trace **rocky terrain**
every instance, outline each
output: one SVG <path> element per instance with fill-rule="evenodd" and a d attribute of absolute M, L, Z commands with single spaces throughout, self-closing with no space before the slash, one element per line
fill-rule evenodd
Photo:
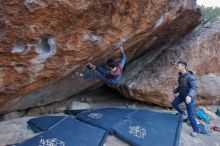
<path fill-rule="evenodd" d="M 220 22 L 216 22 L 203 28 L 199 26 L 203 18 L 195 0 L 97 0 L 10 0 L 0 0 L 0 130 L 0 146 L 11 145 L 33 137 L 34 133 L 27 129 L 26 123 L 30 118 L 42 115 L 63 114 L 66 109 L 75 109 L 96 108 L 115 107 L 146 108 L 158 111 L 174 112 L 170 104 L 174 97 L 171 92 L 177 85 L 178 74 L 175 70 L 175 64 L 181 60 L 188 62 L 188 69 L 193 71 L 197 75 L 198 87 L 197 105 L 201 105 L 210 115 L 215 123 L 220 127 L 220 118 L 214 114 L 220 101 L 220 95 L 218 91 L 220 87 Z M 116 48 L 123 45 L 127 60 L 120 86 L 114 90 L 106 88 L 98 79 L 84 80 L 74 75 L 75 71 L 87 72 L 85 65 L 89 62 L 97 65 L 104 62 L 110 58 L 119 59 L 120 51 Z M 191 128 L 185 123 L 182 130 L 180 146 L 220 146 L 219 133 L 214 133 L 210 136 L 200 135 L 196 138 L 189 137 Z M 108 136 L 105 146 L 128 146 L 128 144 L 113 136 Z"/>
<path fill-rule="evenodd" d="M 196 74 L 198 83 L 197 104 L 220 104 L 220 93 L 218 90 L 220 87 L 220 31 L 220 21 L 201 29 L 200 29 L 188 35 L 179 41 L 163 48 L 156 50 L 152 51 L 128 65 L 123 75 L 123 78 L 121 82 L 121 85 L 118 90 L 122 93 L 121 94 L 127 97 L 137 99 L 149 103 L 169 107 L 174 97 L 172 91 L 177 87 L 178 73 L 175 68 L 176 63 L 181 60 L 188 62 L 188 70 L 192 71 Z"/>
<path fill-rule="evenodd" d="M 167 45 L 189 33 L 201 22 L 202 18 L 198 7 L 195 0 L 143 0 L 145 1 L 137 0 L 132 1 L 98 0 L 93 1 L 87 0 L 79 0 L 75 1 L 67 0 L 22 0 L 10 1 L 0 0 L 0 27 L 1 25 L 0 37 L 0 113 L 6 113 L 12 111 L 25 109 L 31 107 L 43 105 L 63 100 L 73 95 L 83 92 L 87 89 L 95 86 L 98 80 L 84 81 L 72 76 L 71 72 L 75 70 L 85 71 L 85 63 L 92 62 L 98 64 L 111 57 L 117 57 L 120 53 L 113 50 L 123 43 L 127 57 L 128 64 L 147 52 Z"/>

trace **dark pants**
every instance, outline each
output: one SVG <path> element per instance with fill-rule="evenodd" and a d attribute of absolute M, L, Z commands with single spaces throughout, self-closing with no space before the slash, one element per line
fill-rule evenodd
<path fill-rule="evenodd" d="M 101 73 L 97 71 L 94 71 L 87 73 L 84 78 L 85 79 L 97 78 L 101 80 L 108 86 L 112 88 L 118 87 L 117 86 L 117 84 L 112 82 L 112 79 L 106 77 Z"/>
<path fill-rule="evenodd" d="M 193 98 L 192 99 L 190 103 L 188 104 L 186 104 L 185 99 L 186 98 L 178 96 L 173 100 L 172 105 L 180 114 L 183 114 L 184 112 L 179 106 L 179 104 L 183 103 L 184 102 L 185 102 L 187 110 L 188 116 L 189 119 L 193 129 L 193 131 L 198 132 L 198 126 L 194 115 L 195 113 L 194 114 L 195 110 L 195 102 Z"/>

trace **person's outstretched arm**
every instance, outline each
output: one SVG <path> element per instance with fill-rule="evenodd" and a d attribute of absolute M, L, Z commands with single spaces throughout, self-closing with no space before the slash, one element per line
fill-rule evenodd
<path fill-rule="evenodd" d="M 98 65 L 100 66 L 96 66 L 96 70 L 99 72 L 104 75 L 108 74 L 108 72 L 104 67 L 104 65 Z"/>
<path fill-rule="evenodd" d="M 120 60 L 119 65 L 123 68 L 126 62 L 126 57 L 122 47 L 120 47 L 121 52 L 121 56 Z"/>

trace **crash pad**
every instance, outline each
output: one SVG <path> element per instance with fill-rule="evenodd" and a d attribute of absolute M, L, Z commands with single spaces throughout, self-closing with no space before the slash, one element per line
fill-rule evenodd
<path fill-rule="evenodd" d="M 27 123 L 28 124 L 28 128 L 29 128 L 35 133 L 41 132 L 47 130 L 55 124 L 65 118 L 67 116 L 43 116 L 39 117 L 30 119 Z"/>
<path fill-rule="evenodd" d="M 160 145 L 167 146 L 177 146 L 179 145 L 179 141 L 182 124 L 182 117 L 169 113 L 156 112 L 154 111 L 140 109 L 132 112 L 126 118 L 122 120 L 117 124 L 114 125 L 113 128 L 115 131 L 115 135 L 133 146 L 162 146 Z"/>
<path fill-rule="evenodd" d="M 102 128 L 108 131 L 110 135 L 111 134 L 114 134 L 114 131 L 113 126 L 122 120 L 127 117 L 127 115 L 133 111 L 135 111 L 134 109 L 120 108 L 103 108 L 101 109 L 93 109 L 84 111 L 79 113 L 76 118 L 84 122 L 100 128 Z"/>
<path fill-rule="evenodd" d="M 102 146 L 107 136 L 107 132 L 105 130 L 89 125 L 78 120 L 74 118 L 68 117 L 66 117 L 60 121 L 47 131 L 43 132 L 36 136 L 26 141 L 16 145 L 17 146 L 67 146 Z"/>
<path fill-rule="evenodd" d="M 63 112 L 67 115 L 75 116 L 80 113 L 89 109 L 77 109 L 75 110 L 66 110 Z"/>

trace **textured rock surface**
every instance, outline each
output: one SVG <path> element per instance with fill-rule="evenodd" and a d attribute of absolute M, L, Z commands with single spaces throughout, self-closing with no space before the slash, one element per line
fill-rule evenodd
<path fill-rule="evenodd" d="M 0 44 L 0 113 L 46 104 L 64 99 L 74 94 L 78 93 L 94 84 L 97 81 L 87 82 L 75 78 L 68 74 L 75 69 L 82 67 L 89 61 L 93 63 L 99 63 L 107 58 L 117 56 L 113 49 L 122 42 L 126 41 L 125 48 L 129 61 L 133 60 L 147 51 L 183 36 L 192 30 L 200 23 L 201 19 L 200 13 L 195 4 L 195 1 L 189 0 L 143 0 L 126 1 L 104 0 L 91 1 L 89 0 L 78 0 L 74 1 L 68 0 L 25 0 L 8 1 L 0 0 Z"/>
<path fill-rule="evenodd" d="M 188 62 L 188 69 L 193 71 L 197 75 L 198 83 L 198 89 L 197 104 L 209 104 L 218 103 L 220 100 L 220 91 L 219 93 L 220 85 L 220 22 L 217 22 L 207 28 L 204 28 L 193 33 L 187 36 L 180 41 L 164 49 L 164 47 L 158 50 L 163 52 L 158 55 L 157 51 L 153 51 L 140 58 L 128 66 L 123 77 L 122 84 L 119 90 L 122 94 L 129 98 L 133 98 L 150 103 L 164 106 L 168 107 L 171 106 L 170 104 L 174 97 L 172 94 L 173 89 L 177 86 L 177 82 L 178 74 L 175 69 L 175 65 L 179 60 L 183 60 Z M 149 62 L 153 59 L 151 58 L 156 58 L 151 62 Z"/>

